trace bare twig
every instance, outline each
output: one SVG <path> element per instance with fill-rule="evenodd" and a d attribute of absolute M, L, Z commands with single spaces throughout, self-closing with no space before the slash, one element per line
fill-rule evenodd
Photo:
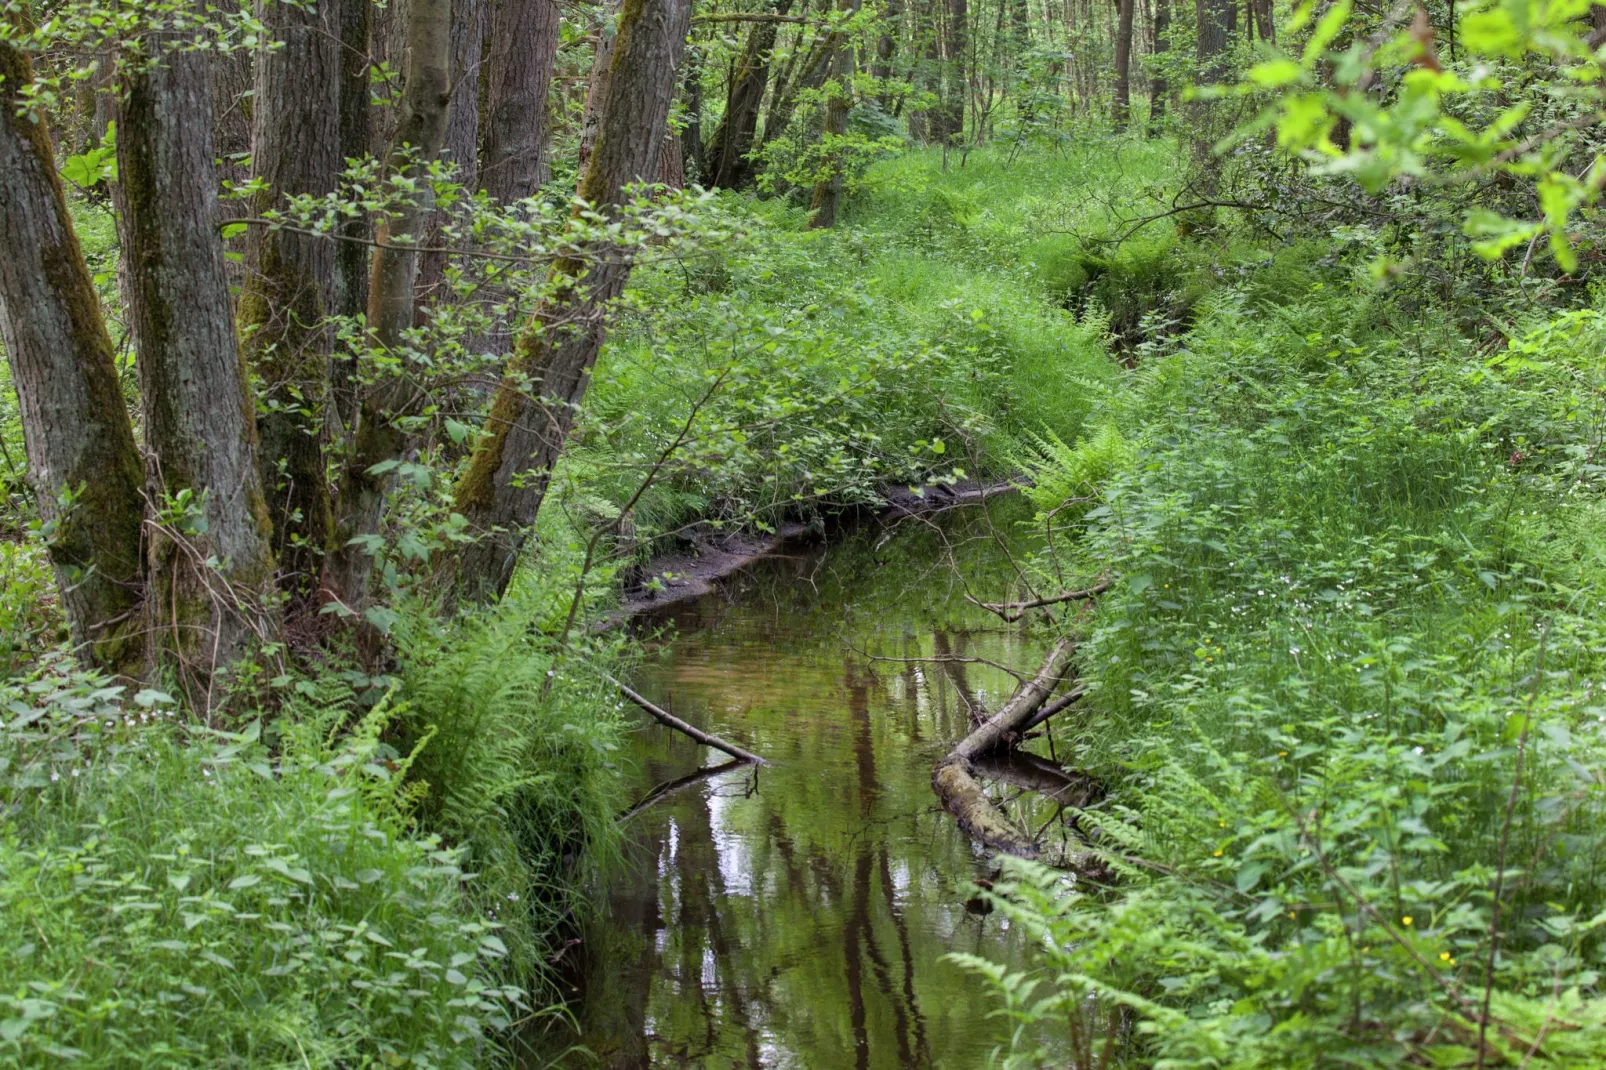
<path fill-rule="evenodd" d="M 998 615 L 1006 622 L 1011 623 L 1018 621 L 1030 610 L 1074 600 L 1088 600 L 1111 589 L 1114 585 L 1114 580 L 1102 582 L 1087 589 L 1063 592 L 1055 595 L 1019 602 L 989 603 L 980 601 L 967 593 L 964 597 L 974 604 Z"/>

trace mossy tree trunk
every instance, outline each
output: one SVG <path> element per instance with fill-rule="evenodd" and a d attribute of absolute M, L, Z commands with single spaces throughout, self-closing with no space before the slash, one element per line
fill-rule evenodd
<path fill-rule="evenodd" d="M 38 504 L 65 614 L 82 660 L 114 672 L 136 673 L 142 656 L 138 612 L 142 593 L 141 532 L 143 511 L 141 462 L 118 382 L 113 350 L 89 271 L 74 231 L 53 158 L 51 137 L 41 116 L 18 115 L 20 93 L 34 78 L 26 55 L 0 42 L 0 328 L 20 406 L 30 480 Z"/>
<path fill-rule="evenodd" d="M 499 389 L 469 469 L 457 489 L 456 506 L 481 537 L 460 552 L 452 581 L 459 596 L 475 600 L 493 600 L 505 590 L 529 531 L 535 521 L 604 337 L 607 306 L 624 289 L 630 262 L 613 249 L 599 247 L 582 257 L 560 259 L 552 268 L 553 291 L 517 338 L 512 366 Z M 669 109 L 690 18 L 690 0 L 623 0 L 607 72 L 607 84 L 596 139 L 577 194 L 593 206 L 616 205 L 626 184 L 652 180 L 658 172 Z"/>
<path fill-rule="evenodd" d="M 811 197 L 810 229 L 831 228 L 835 225 L 842 192 L 843 180 L 840 140 L 846 133 L 850 106 L 849 93 L 854 66 L 853 49 L 844 32 L 834 31 L 831 46 L 831 88 L 827 98 L 822 131 L 822 138 L 829 170 L 817 181 Z M 856 0 L 842 0 L 840 11 L 846 14 L 854 10 Z"/>
<path fill-rule="evenodd" d="M 258 228 L 253 231 L 239 313 L 243 348 L 257 380 L 262 481 L 274 527 L 274 546 L 284 588 L 299 599 L 314 592 L 334 531 L 323 444 L 330 376 L 331 331 L 325 319 L 329 304 L 336 299 L 335 242 L 293 231 Z M 340 116 L 342 66 L 339 4 L 326 0 L 311 8 L 269 1 L 260 5 L 262 19 L 276 47 L 264 48 L 257 57 L 254 100 L 253 176 L 264 184 L 257 198 L 258 214 L 284 206 L 289 195 L 324 195 L 335 190 L 342 166 Z"/>
<path fill-rule="evenodd" d="M 556 0 L 494 0 L 491 35 L 487 59 L 486 100 L 480 186 L 493 198 L 506 204 L 533 196 L 549 178 L 547 103 L 560 37 L 560 13 Z"/>
<path fill-rule="evenodd" d="M 414 320 L 414 286 L 419 262 L 416 237 L 430 208 L 430 184 L 421 177 L 439 153 L 444 140 L 451 87 L 451 0 L 410 0 L 407 34 L 406 65 L 402 111 L 387 159 L 391 172 L 418 180 L 418 195 L 376 228 L 376 246 L 372 258 L 367 311 L 368 345 L 383 353 L 398 355 L 404 368 L 411 364 L 402 352 L 403 336 Z M 363 607 L 374 559 L 370 540 L 379 533 L 389 476 L 375 467 L 400 457 L 406 438 L 395 422 L 415 409 L 422 398 L 415 380 L 394 370 L 361 387 L 353 447 L 343 473 L 335 550 L 325 571 L 326 590 L 354 611 Z"/>
<path fill-rule="evenodd" d="M 144 55 L 125 55 L 117 135 L 117 153 L 129 268 L 129 322 L 135 346 L 144 409 L 150 495 L 156 512 L 149 544 L 148 632 L 155 656 L 172 662 L 199 708 L 210 708 L 213 672 L 235 660 L 254 643 L 280 639 L 273 587 L 272 526 L 260 479 L 254 408 L 237 340 L 218 224 L 219 214 L 206 52 L 169 50 L 160 35 L 151 35 Z"/>
<path fill-rule="evenodd" d="M 779 25 L 773 21 L 760 21 L 750 28 L 730 82 L 724 113 L 709 142 L 706 154 L 709 168 L 707 185 L 731 189 L 741 188 L 752 181 L 754 169 L 753 162 L 747 158 L 753 148 L 761 105 L 769 82 L 770 64 Z M 776 0 L 767 9 L 770 14 L 785 15 L 791 7 L 791 0 Z"/>

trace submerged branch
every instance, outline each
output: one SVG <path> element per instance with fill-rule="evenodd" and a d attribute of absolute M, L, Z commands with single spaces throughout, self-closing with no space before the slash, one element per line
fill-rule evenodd
<path fill-rule="evenodd" d="M 932 788 L 968 835 L 987 846 L 1014 856 L 1037 859 L 1041 853 L 1036 841 L 1014 825 L 991 801 L 976 776 L 974 762 L 1018 735 L 1043 706 L 1062 677 L 1075 643 L 1069 638 L 1061 638 L 1050 651 L 1037 673 L 1023 684 L 998 712 L 964 738 L 934 767 Z"/>
<path fill-rule="evenodd" d="M 604 673 L 604 678 L 617 687 L 621 694 L 664 725 L 682 733 L 702 744 L 724 752 L 743 762 L 763 765 L 768 763 L 761 757 L 693 726 L 659 707 L 626 685 Z"/>

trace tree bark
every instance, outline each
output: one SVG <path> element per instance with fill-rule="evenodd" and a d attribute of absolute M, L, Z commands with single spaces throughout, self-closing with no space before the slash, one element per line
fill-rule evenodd
<path fill-rule="evenodd" d="M 259 229 L 250 236 L 247 275 L 239 307 L 242 347 L 260 386 L 258 396 L 261 479 L 273 523 L 274 547 L 284 588 L 296 599 L 314 592 L 334 528 L 322 441 L 330 374 L 331 334 L 325 315 L 336 295 L 335 242 L 286 230 Z M 254 94 L 253 177 L 263 183 L 256 214 L 283 207 L 288 196 L 329 194 L 336 189 L 341 168 L 340 107 L 342 66 L 338 7 L 330 2 L 303 8 L 269 0 L 258 7 L 273 46 L 258 53 Z"/>
<path fill-rule="evenodd" d="M 1134 13 L 1134 0 L 1118 0 L 1118 13 L 1115 46 L 1115 80 L 1112 116 L 1115 129 L 1120 132 L 1125 129 L 1130 119 L 1130 74 Z"/>
<path fill-rule="evenodd" d="M 1147 131 L 1151 138 L 1159 135 L 1159 124 L 1164 116 L 1169 88 L 1162 69 L 1157 66 L 1150 81 L 1150 104 Z M 1155 0 L 1153 15 L 1154 55 L 1158 61 L 1169 49 L 1171 0 Z"/>
<path fill-rule="evenodd" d="M 494 0 L 488 63 L 485 128 L 480 187 L 496 200 L 507 203 L 533 196 L 549 178 L 547 100 L 556 61 L 560 30 L 560 13 L 556 0 Z"/>
<path fill-rule="evenodd" d="M 941 137 L 946 144 L 954 144 L 961 140 L 964 128 L 965 106 L 968 94 L 970 73 L 969 64 L 970 43 L 967 0 L 948 0 L 948 15 L 945 37 L 947 69 L 944 87 L 941 126 Z"/>
<path fill-rule="evenodd" d="M 253 642 L 277 641 L 280 627 L 272 596 L 272 525 L 261 485 L 253 404 L 237 342 L 218 224 L 217 182 L 206 52 L 165 50 L 162 35 L 150 35 L 144 56 L 126 57 L 117 134 L 117 153 L 129 266 L 129 322 L 136 349 L 144 411 L 152 503 L 158 512 L 149 546 L 148 632 L 154 658 L 172 658 L 198 709 L 210 709 L 212 674 L 243 655 Z M 185 491 L 196 496 L 187 509 L 178 508 Z"/>
<path fill-rule="evenodd" d="M 63 607 L 81 660 L 113 672 L 136 673 L 142 655 L 138 615 L 141 596 L 142 466 L 119 385 L 112 347 L 91 277 L 73 229 L 43 116 L 18 115 L 22 89 L 34 80 L 28 56 L 8 44 L 0 43 L 0 329 L 19 402 L 30 482 L 34 490 Z"/>
<path fill-rule="evenodd" d="M 701 53 L 689 46 L 685 59 L 682 92 L 686 121 L 680 137 L 683 177 L 693 182 L 705 182 L 709 170 L 702 134 L 702 114 L 703 106 Z"/>
<path fill-rule="evenodd" d="M 1226 76 L 1225 57 L 1231 33 L 1236 23 L 1236 4 L 1231 0 L 1195 0 L 1196 34 L 1196 60 L 1202 85 L 1220 83 Z M 1190 107 L 1190 122 L 1193 132 L 1191 143 L 1192 163 L 1196 178 L 1207 193 L 1215 188 L 1218 168 L 1211 154 L 1214 139 L 1211 118 L 1213 111 L 1209 100 L 1197 100 Z"/>
<path fill-rule="evenodd" d="M 469 469 L 457 489 L 456 506 L 480 538 L 462 549 L 452 581 L 459 596 L 480 601 L 498 598 L 510 580 L 528 532 L 535 521 L 604 337 L 607 308 L 628 280 L 629 262 L 616 251 L 602 246 L 583 258 L 565 257 L 552 266 L 553 291 L 517 339 L 513 365 L 498 392 Z M 655 178 L 690 15 L 690 0 L 622 0 L 594 146 L 577 193 L 589 206 L 616 206 L 627 183 Z"/>
<path fill-rule="evenodd" d="M 608 33 L 604 27 L 599 28 L 577 152 L 577 167 L 583 184 L 589 162 L 602 128 L 603 118 L 613 78 L 612 63 L 618 33 Z M 617 13 L 619 5 L 614 3 L 609 9 Z"/>
<path fill-rule="evenodd" d="M 728 189 L 742 188 L 752 180 L 754 168 L 748 156 L 754 145 L 760 109 L 769 82 L 769 66 L 779 26 L 774 22 L 758 22 L 750 28 L 730 83 L 724 114 L 709 143 L 707 153 L 709 168 L 708 185 Z M 792 0 L 775 0 L 769 10 L 775 14 L 787 14 Z"/>
<path fill-rule="evenodd" d="M 821 139 L 830 167 L 829 173 L 818 181 L 812 193 L 809 225 L 811 229 L 834 228 L 840 203 L 843 181 L 840 148 L 832 143 L 845 135 L 850 104 L 848 96 L 854 63 L 852 49 L 843 32 L 833 32 L 832 51 L 832 89 L 827 98 Z M 854 0 L 842 0 L 841 9 L 845 15 L 853 10 Z"/>
<path fill-rule="evenodd" d="M 886 21 L 877 40 L 876 57 L 871 69 L 871 74 L 882 87 L 877 97 L 878 105 L 882 110 L 890 113 L 894 105 L 894 95 L 884 84 L 893 77 L 893 63 L 897 53 L 904 11 L 903 0 L 888 0 L 884 16 Z"/>
<path fill-rule="evenodd" d="M 327 590 L 354 612 L 364 605 L 373 562 L 371 539 L 379 533 L 389 475 L 374 468 L 401 455 L 405 439 L 395 422 L 415 408 L 419 398 L 416 385 L 400 374 L 391 373 L 362 390 L 353 449 L 343 476 L 336 548 L 325 574 Z M 388 157 L 388 169 L 400 175 L 419 177 L 440 152 L 446 131 L 451 82 L 451 0 L 411 0 L 407 37 L 405 87 L 402 110 Z M 376 228 L 367 311 L 368 345 L 384 353 L 398 353 L 414 315 L 414 285 L 418 271 L 417 236 L 430 207 L 430 183 L 421 180 L 417 197 Z"/>
<path fill-rule="evenodd" d="M 480 107 L 479 78 L 482 62 L 486 16 L 485 0 L 452 0 L 451 33 L 450 85 L 446 124 L 440 154 L 445 162 L 455 166 L 456 181 L 467 191 L 478 189 Z M 425 310 L 433 303 L 453 300 L 445 281 L 447 260 L 441 233 L 448 219 L 444 211 L 437 210 L 427 213 L 419 241 L 430 250 L 420 253 L 415 292 L 417 323 L 422 323 Z"/>

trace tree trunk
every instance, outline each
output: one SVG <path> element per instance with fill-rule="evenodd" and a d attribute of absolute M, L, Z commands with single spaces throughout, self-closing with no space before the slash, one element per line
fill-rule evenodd
<path fill-rule="evenodd" d="M 832 54 L 832 88 L 827 99 L 821 141 L 831 168 L 829 173 L 818 181 L 812 193 L 809 228 L 824 229 L 834 227 L 840 203 L 843 181 L 839 146 L 833 143 L 845 136 L 850 102 L 848 97 L 854 64 L 851 44 L 843 33 L 833 33 Z M 841 9 L 845 14 L 854 10 L 854 0 L 842 0 Z"/>
<path fill-rule="evenodd" d="M 946 28 L 946 40 L 947 78 L 944 85 L 941 137 L 946 144 L 955 144 L 963 137 L 965 106 L 969 89 L 970 65 L 970 45 L 967 0 L 948 0 L 948 18 Z"/>
<path fill-rule="evenodd" d="M 553 292 L 518 338 L 513 366 L 500 388 L 469 469 L 457 489 L 457 508 L 480 538 L 462 550 L 454 583 L 459 596 L 483 601 L 499 597 L 509 581 L 528 532 L 536 518 L 603 339 L 608 304 L 622 291 L 630 265 L 617 251 L 602 246 L 583 258 L 562 258 L 552 267 Z M 594 146 L 577 193 L 592 206 L 616 206 L 626 184 L 655 177 L 690 16 L 690 0 L 622 0 Z"/>
<path fill-rule="evenodd" d="M 340 159 L 361 159 L 369 154 L 372 135 L 372 115 L 369 60 L 372 0 L 340 0 L 341 80 L 339 107 Z M 344 317 L 355 317 L 366 311 L 368 291 L 369 247 L 366 243 L 370 230 L 367 219 L 361 216 L 341 223 L 338 231 L 343 240 L 336 242 L 334 291 L 331 312 Z M 333 434 L 343 449 L 349 449 L 355 426 L 357 403 L 354 383 L 355 355 L 342 351 L 332 362 L 331 389 L 334 405 Z"/>
<path fill-rule="evenodd" d="M 769 112 L 764 121 L 760 146 L 782 135 L 790 124 L 803 91 L 816 89 L 824 83 L 830 71 L 834 52 L 831 47 L 832 34 L 822 35 L 814 41 L 803 60 L 794 69 L 794 75 L 785 86 L 779 86 Z"/>
<path fill-rule="evenodd" d="M 249 644 L 279 639 L 278 615 L 272 605 L 272 526 L 260 479 L 254 409 L 239 352 L 218 225 L 217 183 L 206 52 L 164 50 L 155 34 L 144 53 L 160 61 L 127 56 L 117 134 L 117 154 L 130 283 L 129 321 L 140 375 L 152 502 L 158 512 L 151 540 L 146 622 L 154 656 L 172 658 L 198 709 L 210 709 L 212 674 L 241 656 Z"/>
<path fill-rule="evenodd" d="M 1236 20 L 1236 4 L 1231 0 L 1195 0 L 1196 30 L 1196 60 L 1202 85 L 1220 83 L 1226 75 L 1225 58 L 1231 32 Z M 1190 124 L 1192 128 L 1191 152 L 1193 171 L 1207 192 L 1215 187 L 1217 166 L 1211 155 L 1215 135 L 1210 121 L 1213 111 L 1210 100 L 1196 100 L 1190 108 Z"/>
<path fill-rule="evenodd" d="M 1274 12 L 1271 0 L 1249 0 L 1249 11 L 1252 21 L 1252 28 L 1259 40 L 1274 44 L 1275 38 Z"/>
<path fill-rule="evenodd" d="M 893 77 L 893 62 L 896 57 L 904 10 L 903 0 L 888 0 L 884 17 L 886 21 L 877 40 L 876 58 L 872 66 L 871 73 L 881 87 L 877 97 L 878 105 L 882 110 L 890 113 L 895 105 L 893 93 L 884 85 Z"/>
<path fill-rule="evenodd" d="M 419 399 L 415 385 L 394 372 L 362 390 L 353 449 L 343 477 L 336 550 L 326 571 L 326 587 L 351 610 L 362 609 L 373 564 L 373 539 L 379 532 L 389 475 L 374 468 L 401 455 L 405 437 L 394 421 L 412 411 Z M 418 177 L 439 154 L 446 130 L 451 83 L 450 0 L 411 0 L 406 53 L 405 94 L 387 165 L 393 173 Z M 382 352 L 397 353 L 414 316 L 414 285 L 418 270 L 417 235 L 430 207 L 430 185 L 420 181 L 420 196 L 377 227 L 367 307 L 368 345 Z"/>
<path fill-rule="evenodd" d="M 549 178 L 547 103 L 560 37 L 560 13 L 556 0 L 493 0 L 493 22 L 489 46 L 484 144 L 481 168 L 481 188 L 497 201 L 507 203 L 533 196 Z"/>
<path fill-rule="evenodd" d="M 778 29 L 777 22 L 756 22 L 750 29 L 730 83 L 724 114 L 708 145 L 707 156 L 709 166 L 708 185 L 722 188 L 737 189 L 749 184 L 753 175 L 753 164 L 747 157 L 752 150 L 761 106 L 769 80 L 769 65 Z M 768 10 L 774 14 L 786 14 L 791 5 L 791 0 L 776 0 Z"/>
<path fill-rule="evenodd" d="M 703 107 L 701 53 L 689 47 L 684 62 L 685 69 L 682 84 L 682 92 L 686 121 L 680 137 L 683 177 L 697 183 L 706 183 L 708 164 L 702 137 L 702 113 Z"/>
<path fill-rule="evenodd" d="M 1159 135 L 1159 125 L 1165 114 L 1166 100 L 1169 88 L 1161 68 L 1157 66 L 1150 82 L 1150 106 L 1147 132 L 1151 138 Z M 1154 55 L 1158 60 L 1169 50 L 1170 20 L 1170 0 L 1155 0 L 1153 15 Z"/>
<path fill-rule="evenodd" d="M 1130 119 L 1130 74 L 1134 13 L 1134 0 L 1118 0 L 1118 13 L 1115 46 L 1115 80 L 1112 116 L 1115 129 L 1120 132 L 1125 129 Z"/>
<path fill-rule="evenodd" d="M 18 397 L 29 470 L 63 607 L 80 659 L 113 672 L 135 673 L 142 655 L 138 609 L 141 597 L 142 465 L 119 386 L 113 351 L 89 271 L 72 226 L 45 122 L 18 113 L 21 91 L 34 80 L 27 55 L 0 42 L 0 330 Z"/>
<path fill-rule="evenodd" d="M 285 230 L 257 229 L 249 241 L 248 270 L 239 308 L 242 348 L 258 380 L 261 479 L 273 523 L 274 545 L 284 587 L 297 599 L 314 592 L 334 528 L 322 443 L 330 372 L 331 332 L 325 321 L 327 308 L 336 296 L 334 242 Z M 342 67 L 337 9 L 325 2 L 314 9 L 267 1 L 258 7 L 271 41 L 282 43 L 258 53 L 254 94 L 253 177 L 264 185 L 256 200 L 257 214 L 283 206 L 290 195 L 327 195 L 335 190 L 341 168 L 340 105 Z"/>
<path fill-rule="evenodd" d="M 455 167 L 456 180 L 468 193 L 478 188 L 480 101 L 478 89 L 487 12 L 484 0 L 452 0 L 450 82 L 446 127 L 441 149 L 443 161 Z M 447 221 L 446 212 L 436 210 L 427 214 L 419 242 L 433 250 L 420 253 L 418 275 L 415 285 L 416 322 L 422 323 L 422 313 L 433 303 L 452 300 L 445 279 L 448 255 L 438 250 L 445 244 L 441 233 Z"/>

